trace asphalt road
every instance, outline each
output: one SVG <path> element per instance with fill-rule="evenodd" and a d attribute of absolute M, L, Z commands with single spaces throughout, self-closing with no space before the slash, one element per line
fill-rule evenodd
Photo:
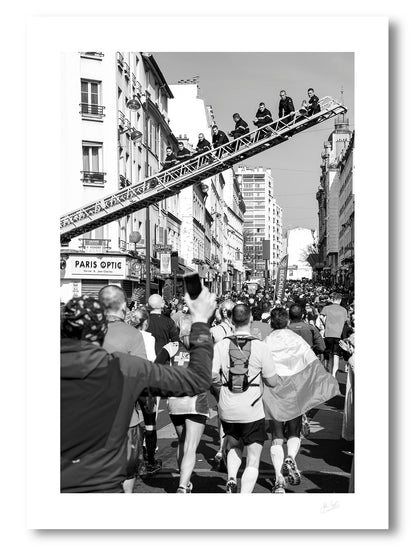
<path fill-rule="evenodd" d="M 311 432 L 310 436 L 302 440 L 301 448 L 297 458 L 297 464 L 302 474 L 300 486 L 287 486 L 286 493 L 348 493 L 353 454 L 352 444 L 341 439 L 341 432 L 344 402 L 346 374 L 338 372 L 337 376 L 342 396 L 336 397 L 309 413 Z M 158 421 L 158 447 L 157 458 L 162 459 L 162 470 L 152 476 L 137 478 L 134 493 L 175 493 L 179 482 L 176 458 L 177 438 L 166 409 L 166 400 L 162 399 L 160 403 Z M 191 479 L 194 493 L 224 493 L 227 476 L 225 472 L 220 472 L 215 469 L 214 459 L 219 443 L 216 412 L 208 421 L 197 452 L 195 469 Z M 254 493 L 269 493 L 273 484 L 274 472 L 269 455 L 270 441 L 264 444 L 261 460 L 259 475 Z M 244 467 L 244 460 L 240 470 L 239 477 Z"/>

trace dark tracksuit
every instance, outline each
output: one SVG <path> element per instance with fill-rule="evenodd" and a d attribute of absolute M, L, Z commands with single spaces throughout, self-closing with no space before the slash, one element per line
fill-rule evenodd
<path fill-rule="evenodd" d="M 190 337 L 190 363 L 188 368 L 172 368 L 124 353 L 115 352 L 111 355 L 103 348 L 87 341 L 65 338 L 61 339 L 61 492 L 122 492 L 122 481 L 126 478 L 127 456 L 126 438 L 134 405 L 140 395 L 169 397 L 194 396 L 210 389 L 211 383 L 213 344 L 208 325 L 204 323 L 194 323 L 192 327 Z"/>
<path fill-rule="evenodd" d="M 270 111 L 266 108 L 262 111 L 259 108 L 256 113 L 255 117 L 257 121 L 253 123 L 259 128 L 261 128 L 266 125 L 272 122 L 273 120 L 272 116 Z M 260 138 L 265 137 L 270 131 L 269 129 L 265 129 L 260 132 Z"/>
<path fill-rule="evenodd" d="M 308 116 L 311 116 L 320 112 L 319 98 L 315 95 L 314 95 L 310 97 L 309 101 Z"/>
<path fill-rule="evenodd" d="M 212 133 L 212 139 L 213 147 L 214 149 L 219 147 L 229 142 L 229 140 L 224 131 L 218 130 L 217 134 Z M 224 152 L 223 150 L 216 152 L 217 156 L 221 157 Z"/>
<path fill-rule="evenodd" d="M 279 123 L 279 127 L 283 127 L 283 124 L 289 124 L 293 119 L 294 114 L 295 110 L 292 98 L 286 96 L 286 99 L 280 99 L 279 105 L 278 112 L 279 119 L 285 118 L 283 122 Z"/>

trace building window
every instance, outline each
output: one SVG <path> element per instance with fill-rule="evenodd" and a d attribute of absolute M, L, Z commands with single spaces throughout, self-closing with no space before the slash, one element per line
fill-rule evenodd
<path fill-rule="evenodd" d="M 106 174 L 103 171 L 103 143 L 87 142 L 83 142 L 82 145 L 83 167 L 82 174 L 82 180 L 85 185 L 100 186 L 104 186 L 105 180 L 104 178 Z"/>
<path fill-rule="evenodd" d="M 101 104 L 101 82 L 86 80 L 81 80 L 81 105 L 80 103 L 82 117 L 84 118 L 101 119 L 104 115 L 104 108 Z"/>

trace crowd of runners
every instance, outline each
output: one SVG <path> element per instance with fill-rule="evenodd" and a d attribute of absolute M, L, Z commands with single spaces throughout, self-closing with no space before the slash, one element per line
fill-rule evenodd
<path fill-rule="evenodd" d="M 154 475 L 164 467 L 157 457 L 158 410 L 160 398 L 166 398 L 169 415 L 177 435 L 178 493 L 191 493 L 193 488 L 191 480 L 201 439 L 213 405 L 218 415 L 218 450 L 215 457 L 216 467 L 228 474 L 224 489 L 228 493 L 253 493 L 258 477 L 260 460 L 266 440 L 271 440 L 270 457 L 274 472 L 272 493 L 284 493 L 288 482 L 295 486 L 302 481 L 296 460 L 303 438 L 308 432 L 308 412 L 340 394 L 336 374 L 341 364 L 348 372 L 347 391 L 352 389 L 354 368 L 354 296 L 344 289 L 305 280 L 287 282 L 280 302 L 273 301 L 273 295 L 261 288 L 251 295 L 247 286 L 219 297 L 204 288 L 196 300 L 187 296 L 167 302 L 158 294 L 151 295 L 147 304 L 129 303 L 122 288 L 112 285 L 104 286 L 97 297 L 85 296 L 71 299 L 61 310 L 61 492 L 133 492 L 138 477 Z M 353 440 L 352 399 L 347 397 L 342 437 Z M 236 481 L 245 455 L 241 481 Z"/>

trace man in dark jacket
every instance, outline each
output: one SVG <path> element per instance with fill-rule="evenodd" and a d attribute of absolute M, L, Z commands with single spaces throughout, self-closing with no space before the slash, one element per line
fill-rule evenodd
<path fill-rule="evenodd" d="M 196 147 L 196 151 L 194 154 L 195 157 L 199 156 L 211 150 L 211 145 L 208 140 L 205 139 L 204 134 L 200 133 L 198 136 L 198 141 Z M 209 154 L 204 160 L 204 164 L 205 162 L 212 162 L 212 159 Z"/>
<path fill-rule="evenodd" d="M 115 352 L 111 355 L 101 346 L 107 331 L 107 323 L 104 312 L 98 300 L 88 296 L 70 299 L 62 312 L 61 336 L 61 492 L 123 492 L 122 483 L 126 476 L 126 437 L 134 405 L 138 397 L 143 394 L 154 396 L 193 396 L 208 390 L 211 384 L 213 346 L 207 322 L 215 310 L 215 297 L 205 287 L 196 300 L 186 298 L 193 322 L 190 337 L 190 362 L 188 368 L 171 368 L 123 353 Z"/>
<path fill-rule="evenodd" d="M 279 123 L 279 127 L 284 127 L 284 124 L 289 124 L 293 119 L 295 110 L 292 98 L 288 97 L 285 90 L 280 90 L 280 99 L 279 103 L 278 112 L 279 119 L 285 118 Z"/>
<path fill-rule="evenodd" d="M 213 148 L 215 149 L 222 146 L 229 142 L 229 140 L 226 134 L 221 130 L 219 130 L 217 125 L 212 126 L 212 140 Z M 216 152 L 217 156 L 221 157 L 224 151 L 221 150 Z"/>
<path fill-rule="evenodd" d="M 229 132 L 229 135 L 233 137 L 233 139 L 235 139 L 249 133 L 249 127 L 247 123 L 240 117 L 239 113 L 236 113 L 232 115 L 235 123 L 235 129 Z"/>
<path fill-rule="evenodd" d="M 245 121 L 240 117 L 239 113 L 234 113 L 233 117 L 235 124 L 235 129 L 229 132 L 229 135 L 233 137 L 233 139 L 236 139 L 245 135 L 249 133 L 249 127 L 246 121 Z M 238 149 L 237 148 L 237 144 L 236 142 L 234 150 Z M 249 140 L 249 138 L 247 138 L 247 143 Z M 244 142 L 246 142 L 246 139 L 244 139 Z"/>
<path fill-rule="evenodd" d="M 212 138 L 213 148 L 216 148 L 221 146 L 229 142 L 229 140 L 225 133 L 221 129 L 220 131 L 218 127 L 219 126 L 215 125 L 212 128 Z"/>
<path fill-rule="evenodd" d="M 168 170 L 168 169 L 173 167 L 174 166 L 179 163 L 178 162 L 176 156 L 173 152 L 171 147 L 169 145 L 166 149 L 166 157 L 164 162 L 162 171 Z"/>
<path fill-rule="evenodd" d="M 320 112 L 319 98 L 316 96 L 313 88 L 309 88 L 308 91 L 309 101 L 308 116 L 311 116 Z"/>
<path fill-rule="evenodd" d="M 265 102 L 260 102 L 259 107 L 257 111 L 253 123 L 259 128 L 260 128 L 272 122 L 273 120 L 271 113 L 265 106 Z"/>
<path fill-rule="evenodd" d="M 185 147 L 183 142 L 179 142 L 179 149 L 176 156 L 177 156 L 177 160 L 181 163 L 186 161 L 189 160 L 192 156 L 191 152 Z"/>
<path fill-rule="evenodd" d="M 200 133 L 198 136 L 198 141 L 196 147 L 196 151 L 195 156 L 203 154 L 211 149 L 211 145 L 208 140 L 205 139 L 204 134 Z"/>
<path fill-rule="evenodd" d="M 316 355 L 321 355 L 325 350 L 325 343 L 318 329 L 314 326 L 304 321 L 302 317 L 304 311 L 302 305 L 298 303 L 294 303 L 289 310 L 289 317 L 290 321 L 288 328 L 303 338 L 310 346 Z"/>
<path fill-rule="evenodd" d="M 265 106 L 265 102 L 260 102 L 259 107 L 257 111 L 253 122 L 258 128 L 262 128 L 264 126 L 269 124 L 273 121 L 271 113 Z M 259 131 L 259 138 L 261 139 L 269 135 L 271 131 L 270 127 Z"/>

